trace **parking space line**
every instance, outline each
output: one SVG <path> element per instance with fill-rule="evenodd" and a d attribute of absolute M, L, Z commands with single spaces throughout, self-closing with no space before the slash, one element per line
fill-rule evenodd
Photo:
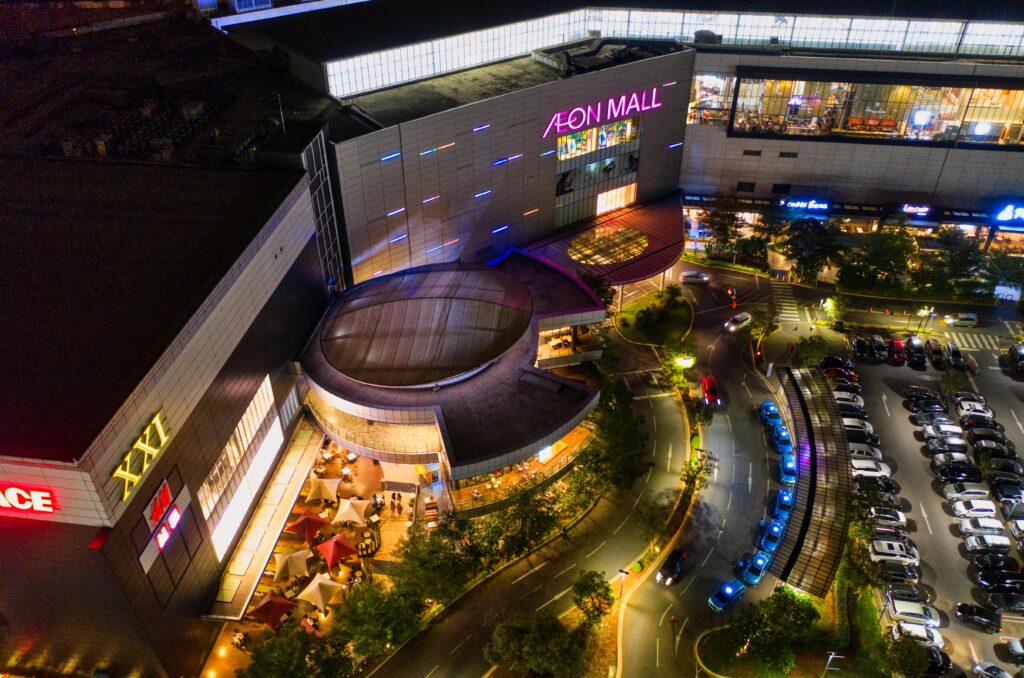
<path fill-rule="evenodd" d="M 969 638 L 968 641 L 972 658 L 975 664 L 980 663 L 980 660 L 972 641 Z"/>
<path fill-rule="evenodd" d="M 712 554 L 714 550 L 714 546 L 712 546 L 712 547 L 708 552 L 704 559 L 701 563 L 700 567 L 703 568 L 706 564 Z"/>
<path fill-rule="evenodd" d="M 1023 434 L 1024 432 L 1024 426 L 1022 426 L 1020 419 L 1019 419 L 1014 410 L 1011 409 L 1010 411 L 1018 427 L 1021 431 Z"/>
<path fill-rule="evenodd" d="M 677 658 L 678 656 L 678 647 L 686 625 L 689 620 L 688 616 L 683 622 L 677 635 L 675 640 L 674 649 L 674 653 Z"/>
<path fill-rule="evenodd" d="M 922 517 L 928 530 L 930 535 L 934 534 L 930 525 L 927 514 L 924 508 L 923 503 L 919 502 L 919 505 L 921 512 Z"/>
<path fill-rule="evenodd" d="M 669 604 L 665 609 L 663 613 L 660 618 L 658 626 L 660 627 L 662 626 L 666 616 L 667 616 L 669 611 L 671 610 L 673 605 Z"/>
<path fill-rule="evenodd" d="M 606 544 L 606 541 L 602 541 L 596 548 L 586 555 L 587 559 L 588 558 L 592 556 L 600 549 Z"/>
<path fill-rule="evenodd" d="M 731 434 L 733 430 L 730 417 L 727 413 L 725 417 L 730 432 Z"/>

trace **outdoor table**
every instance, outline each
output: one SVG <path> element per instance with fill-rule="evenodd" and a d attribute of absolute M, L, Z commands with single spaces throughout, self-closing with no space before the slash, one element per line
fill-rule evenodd
<path fill-rule="evenodd" d="M 355 463 L 357 459 L 358 458 L 356 454 L 351 452 L 346 456 L 346 460 L 350 463 Z"/>
<path fill-rule="evenodd" d="M 371 515 L 368 521 L 371 525 L 376 526 L 380 523 L 380 519 L 379 515 L 375 514 Z"/>
<path fill-rule="evenodd" d="M 351 477 L 352 473 L 351 469 L 347 466 L 342 468 L 341 472 L 343 477 L 347 479 Z"/>

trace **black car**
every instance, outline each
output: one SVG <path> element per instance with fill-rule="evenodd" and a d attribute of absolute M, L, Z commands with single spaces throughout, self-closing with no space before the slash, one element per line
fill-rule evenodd
<path fill-rule="evenodd" d="M 1008 348 L 1007 353 L 1007 360 L 1011 367 L 1018 371 L 1024 371 L 1024 344 L 1019 343 L 1015 343 Z"/>
<path fill-rule="evenodd" d="M 936 472 L 936 476 L 943 484 L 947 484 L 957 482 L 981 482 L 982 478 L 982 473 L 979 468 L 971 464 L 964 462 L 955 462 L 946 465 L 940 468 Z"/>
<path fill-rule="evenodd" d="M 854 366 L 852 360 L 833 355 L 831 356 L 826 356 L 820 359 L 819 366 L 821 369 L 836 368 L 840 368 L 846 370 L 853 370 Z"/>
<path fill-rule="evenodd" d="M 925 344 L 925 348 L 931 359 L 933 366 L 938 369 L 942 369 L 945 362 L 945 357 L 941 343 L 935 339 L 928 339 Z"/>
<path fill-rule="evenodd" d="M 967 453 L 967 445 L 962 439 L 950 436 L 938 438 L 932 438 L 926 441 L 926 454 L 932 455 L 944 452 L 952 452 Z"/>
<path fill-rule="evenodd" d="M 898 483 L 890 478 L 857 477 L 853 480 L 852 485 L 854 492 L 859 493 L 877 492 L 887 494 L 899 494 L 901 489 Z"/>
<path fill-rule="evenodd" d="M 985 399 L 981 394 L 971 391 L 958 391 L 953 393 L 950 399 L 953 403 L 958 403 L 965 400 L 980 403 L 984 405 L 986 403 Z"/>
<path fill-rule="evenodd" d="M 975 626 L 990 633 L 997 633 L 1002 631 L 1002 621 L 1000 613 L 980 605 L 965 603 L 957 603 L 955 610 L 956 618 L 963 623 Z"/>
<path fill-rule="evenodd" d="M 833 392 L 843 392 L 853 394 L 855 395 L 861 393 L 861 387 L 857 384 L 852 383 L 845 380 L 833 380 L 830 385 Z M 838 383 L 841 381 L 845 383 Z"/>
<path fill-rule="evenodd" d="M 990 592 L 1006 592 L 1013 593 L 1020 592 L 1024 587 L 1024 574 L 999 570 L 982 570 L 975 573 L 975 579 L 978 584 Z"/>
<path fill-rule="evenodd" d="M 973 452 L 978 456 L 985 456 L 993 458 L 1013 460 L 1017 458 L 1017 454 L 1014 449 L 993 441 L 980 440 L 972 444 Z"/>
<path fill-rule="evenodd" d="M 909 385 L 903 389 L 903 396 L 908 400 L 928 398 L 929 399 L 941 399 L 941 394 L 931 389 L 916 385 Z"/>
<path fill-rule="evenodd" d="M 961 351 L 956 343 L 950 340 L 945 347 L 945 357 L 948 364 L 957 369 L 966 369 L 966 361 Z"/>
<path fill-rule="evenodd" d="M 879 335 L 873 335 L 871 339 L 871 344 L 875 359 L 879 361 L 885 361 L 888 356 L 888 348 L 884 339 Z"/>
<path fill-rule="evenodd" d="M 874 354 L 868 341 L 862 335 L 854 335 L 850 341 L 853 354 L 858 360 L 864 360 L 872 358 Z"/>
<path fill-rule="evenodd" d="M 921 399 L 919 400 L 912 400 L 908 402 L 909 409 L 913 412 L 917 413 L 932 412 L 946 412 L 946 407 L 942 402 L 932 399 Z"/>
<path fill-rule="evenodd" d="M 1011 572 L 1021 572 L 1021 564 L 1014 558 L 1006 554 L 983 554 L 974 556 L 970 559 L 973 566 L 979 570 L 997 570 Z"/>
<path fill-rule="evenodd" d="M 1018 462 L 1013 460 L 993 457 L 988 460 L 988 466 L 991 474 L 1001 474 L 1007 476 L 1020 476 L 1024 475 L 1024 470 Z"/>
<path fill-rule="evenodd" d="M 670 587 L 674 581 L 678 581 L 686 558 L 686 553 L 680 549 L 674 549 L 669 554 L 656 576 L 656 581 Z"/>
<path fill-rule="evenodd" d="M 866 411 L 859 406 L 849 403 L 836 403 L 837 409 L 842 418 L 856 418 L 865 420 L 868 419 L 868 415 Z"/>
<path fill-rule="evenodd" d="M 1000 478 L 996 480 L 990 480 L 990 485 L 993 498 L 998 502 L 1024 503 L 1024 487 L 1022 487 L 1020 482 L 1010 479 Z"/>
<path fill-rule="evenodd" d="M 886 590 L 886 597 L 889 602 L 898 601 L 911 602 L 925 604 L 929 603 L 930 598 L 924 589 L 914 584 L 902 583 L 889 584 Z"/>
<path fill-rule="evenodd" d="M 923 426 L 940 423 L 953 424 L 955 423 L 949 415 L 944 412 L 925 412 L 923 413 L 919 413 L 914 416 L 914 419 L 918 426 Z"/>
<path fill-rule="evenodd" d="M 988 601 L 991 606 L 1002 613 L 1010 613 L 1019 614 L 1024 613 L 1024 594 L 1018 593 L 993 593 L 988 596 Z"/>
<path fill-rule="evenodd" d="M 976 415 L 966 415 L 960 418 L 959 425 L 964 429 L 985 428 L 1005 433 L 1005 427 L 1001 424 L 991 418 L 975 414 Z"/>
<path fill-rule="evenodd" d="M 917 548 L 915 543 L 910 539 L 909 535 L 899 528 L 884 526 L 875 526 L 873 529 L 871 539 L 874 540 L 893 541 L 908 545 Z"/>
<path fill-rule="evenodd" d="M 920 580 L 920 571 L 919 566 L 890 561 L 882 562 L 882 569 L 885 579 L 890 582 L 897 583 L 908 583 L 917 584 Z"/>
<path fill-rule="evenodd" d="M 1003 431 L 998 430 L 981 426 L 973 426 L 966 434 L 967 440 L 973 445 L 978 441 L 989 441 L 1009 447 L 1015 447 L 1008 439 Z"/>
<path fill-rule="evenodd" d="M 926 367 L 927 363 L 927 352 L 923 343 L 917 336 L 908 336 L 905 342 L 907 353 L 907 363 L 911 368 Z"/>
<path fill-rule="evenodd" d="M 952 670 L 953 666 L 951 660 L 947 654 L 936 648 L 925 648 L 928 664 L 924 675 L 928 678 L 936 678 L 944 676 Z"/>
<path fill-rule="evenodd" d="M 845 429 L 848 442 L 853 443 L 865 444 L 877 447 L 880 442 L 879 438 L 874 434 L 870 434 L 865 431 L 857 429 Z"/>

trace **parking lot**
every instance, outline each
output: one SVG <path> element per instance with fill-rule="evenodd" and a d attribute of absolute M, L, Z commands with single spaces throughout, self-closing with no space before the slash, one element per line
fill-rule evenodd
<path fill-rule="evenodd" d="M 1002 634 L 992 635 L 965 625 L 955 618 L 954 611 L 957 602 L 987 604 L 985 590 L 974 584 L 973 575 L 950 502 L 943 498 L 942 485 L 936 478 L 931 466 L 931 457 L 924 452 L 925 442 L 913 415 L 904 402 L 904 389 L 911 384 L 937 390 L 943 373 L 930 363 L 923 369 L 885 363 L 857 361 L 854 369 L 860 376 L 861 395 L 883 452 L 884 460 L 893 470 L 892 478 L 901 485 L 902 510 L 907 514 L 910 536 L 920 552 L 922 586 L 932 594 L 932 603 L 941 613 L 940 632 L 945 640 L 944 650 L 956 665 L 970 674 L 975 664 L 984 661 L 994 661 L 1013 674 L 1017 668 L 1010 661 L 1003 639 L 1024 635 L 1024 617 L 1004 613 Z M 972 332 L 969 346 L 962 346 L 977 362 L 979 373 L 966 375 L 972 389 L 983 395 L 1012 442 L 1024 442 L 1024 385 L 1004 363 L 999 352 L 1008 345 L 1009 333 Z"/>

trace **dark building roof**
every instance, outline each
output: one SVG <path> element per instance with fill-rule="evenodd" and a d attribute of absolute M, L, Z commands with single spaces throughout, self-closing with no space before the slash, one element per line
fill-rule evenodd
<path fill-rule="evenodd" d="M 418 0 L 372 0 L 367 2 L 231 26 L 227 30 L 249 32 L 286 47 L 315 61 L 328 61 L 477 30 L 488 27 L 589 7 L 691 10 L 716 12 L 787 13 L 822 15 L 856 15 L 861 16 L 992 20 L 1015 21 L 1024 20 L 1024 3 L 969 3 L 946 0 L 886 0 L 869 0 L 841 6 L 826 5 L 812 0 L 601 0 L 520 0 L 510 3 L 452 0 L 425 2 Z"/>
<path fill-rule="evenodd" d="M 46 460 L 72 461 L 83 453 L 300 179 L 301 173 L 80 161 L 1 160 L 0 169 L 0 275 L 3 279 L 0 330 L 0 454 Z"/>

